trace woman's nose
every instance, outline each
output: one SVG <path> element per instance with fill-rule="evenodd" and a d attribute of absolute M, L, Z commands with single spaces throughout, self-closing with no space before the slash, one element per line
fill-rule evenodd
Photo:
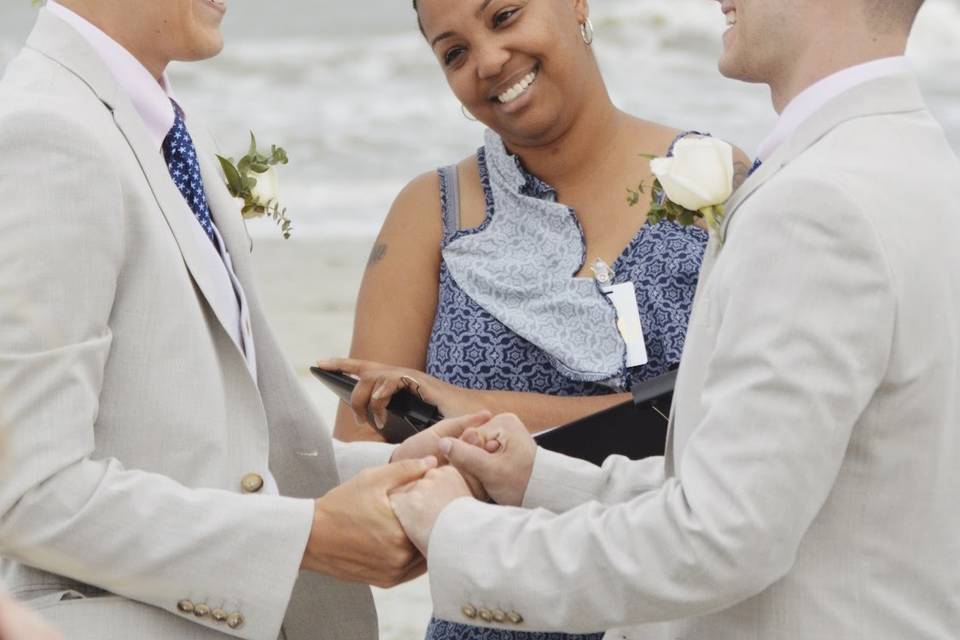
<path fill-rule="evenodd" d="M 510 58 L 510 54 L 507 49 L 495 43 L 490 43 L 485 45 L 475 46 L 474 52 L 477 68 L 477 74 L 480 79 L 486 79 L 493 78 L 501 73 L 505 65 Z"/>

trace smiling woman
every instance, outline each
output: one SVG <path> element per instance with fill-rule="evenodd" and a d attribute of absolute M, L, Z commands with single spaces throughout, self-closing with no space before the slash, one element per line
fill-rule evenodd
<path fill-rule="evenodd" d="M 647 206 L 629 206 L 627 188 L 652 181 L 649 162 L 642 154 L 664 155 L 683 132 L 623 112 L 610 99 L 593 50 L 594 33 L 587 0 L 418 0 L 414 4 L 421 31 L 450 88 L 468 116 L 487 126 L 483 147 L 465 159 L 414 179 L 397 197 L 378 238 L 358 299 L 351 359 L 323 363 L 359 376 L 350 411 L 340 411 L 335 434 L 345 440 L 378 438 L 375 426 L 394 391 L 411 387 L 448 417 L 481 409 L 518 414 L 533 431 L 563 423 L 621 401 L 632 384 L 668 371 L 679 360 L 707 232 L 669 222 L 649 223 Z M 433 640 L 484 638 L 503 640 L 528 637 L 506 603 L 477 604 L 468 610 L 479 619 L 504 623 L 498 631 L 434 620 L 427 634 Z M 620 333 L 627 314 L 640 317 L 641 331 Z M 628 294 L 615 306 L 606 295 L 608 285 Z M 567 639 L 567 634 L 547 634 L 537 638 Z"/>

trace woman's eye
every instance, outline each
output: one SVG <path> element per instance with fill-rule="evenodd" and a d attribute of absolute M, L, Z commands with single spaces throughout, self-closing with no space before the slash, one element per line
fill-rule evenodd
<path fill-rule="evenodd" d="M 495 28 L 500 26 L 504 24 L 510 20 L 518 11 L 517 9 L 508 9 L 500 12 L 494 15 L 493 21 L 493 25 Z"/>
<path fill-rule="evenodd" d="M 463 47 L 453 47 L 444 54 L 444 64 L 448 66 L 456 62 L 458 58 L 462 55 L 463 51 Z"/>

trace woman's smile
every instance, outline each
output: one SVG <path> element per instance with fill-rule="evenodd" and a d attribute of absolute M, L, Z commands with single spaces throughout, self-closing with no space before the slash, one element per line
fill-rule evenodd
<path fill-rule="evenodd" d="M 529 103 L 533 87 L 538 77 L 539 71 L 539 64 L 518 78 L 514 77 L 503 83 L 494 90 L 490 100 L 495 103 L 501 112 L 512 113 L 522 108 Z"/>

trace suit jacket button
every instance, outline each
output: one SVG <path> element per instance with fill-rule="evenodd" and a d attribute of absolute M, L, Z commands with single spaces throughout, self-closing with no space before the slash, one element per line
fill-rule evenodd
<path fill-rule="evenodd" d="M 219 608 L 214 608 L 211 612 L 212 619 L 219 623 L 225 622 L 227 618 L 227 613 L 223 609 Z"/>
<path fill-rule="evenodd" d="M 523 617 L 518 613 L 514 611 L 507 614 L 507 618 L 511 623 L 515 624 L 519 624 L 523 622 Z"/>
<path fill-rule="evenodd" d="M 193 612 L 195 607 L 193 602 L 189 600 L 185 599 L 178 602 L 177 607 L 178 610 L 183 613 L 188 614 Z"/>
<path fill-rule="evenodd" d="M 195 616 L 200 618 L 205 617 L 210 614 L 211 611 L 209 606 L 203 603 L 195 605 L 193 612 Z"/>
<path fill-rule="evenodd" d="M 489 622 L 493 620 L 493 616 L 491 611 L 485 608 L 481 608 L 478 613 L 479 617 L 485 622 Z"/>
<path fill-rule="evenodd" d="M 226 622 L 229 627 L 233 629 L 238 629 L 243 625 L 245 621 L 243 616 L 239 613 L 231 613 L 226 617 Z"/>
<path fill-rule="evenodd" d="M 466 617 L 470 619 L 475 619 L 477 616 L 477 612 L 476 608 L 471 605 L 467 604 L 461 608 L 461 613 Z"/>
<path fill-rule="evenodd" d="M 492 612 L 493 620 L 498 623 L 503 623 L 506 618 L 506 614 L 502 610 L 496 609 Z"/>
<path fill-rule="evenodd" d="M 260 475 L 255 473 L 249 473 L 242 478 L 241 482 L 241 486 L 244 493 L 256 493 L 264 486 L 264 480 Z"/>

